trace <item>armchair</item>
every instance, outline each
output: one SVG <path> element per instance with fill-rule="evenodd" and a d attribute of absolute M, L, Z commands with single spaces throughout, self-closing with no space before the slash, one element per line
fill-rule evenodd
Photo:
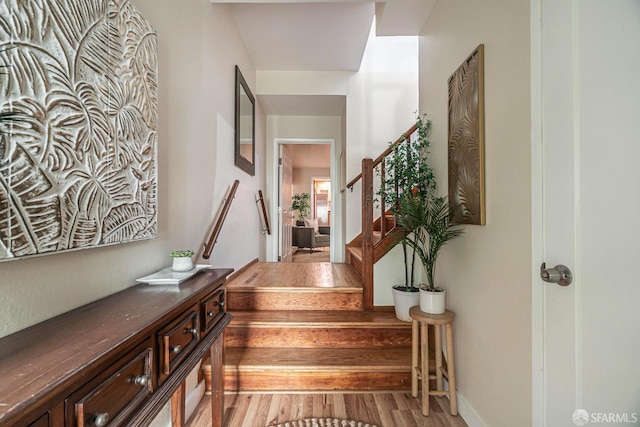
<path fill-rule="evenodd" d="M 318 233 L 315 233 L 313 227 L 292 227 L 292 245 L 301 248 L 309 248 L 310 252 L 313 252 L 313 248 L 329 246 L 330 244 L 330 226 L 318 226 Z"/>

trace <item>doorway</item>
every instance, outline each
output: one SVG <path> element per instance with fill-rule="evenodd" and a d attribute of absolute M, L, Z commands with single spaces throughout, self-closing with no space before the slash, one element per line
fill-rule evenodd
<path fill-rule="evenodd" d="M 274 188 L 273 200 L 278 200 L 278 227 L 274 230 L 278 235 L 273 237 L 279 242 L 278 249 L 278 261 L 288 262 L 288 252 L 295 256 L 297 230 L 295 225 L 301 218 L 318 221 L 318 231 L 325 235 L 322 240 L 321 247 L 313 248 L 304 247 L 305 252 L 324 252 L 328 255 L 327 260 L 334 260 L 335 246 L 340 239 L 336 239 L 332 229 L 336 221 L 336 216 L 332 209 L 335 199 L 340 196 L 336 194 L 335 176 L 337 172 L 334 166 L 335 146 L 333 139 L 306 139 L 285 138 L 274 140 L 274 148 L 278 179 L 277 184 Z M 306 213 L 291 209 L 290 200 L 284 197 L 288 194 L 292 197 L 306 193 L 309 195 L 309 208 Z M 291 183 L 283 181 L 281 154 L 284 148 L 287 152 L 291 167 Z M 290 242 L 285 239 L 288 235 L 292 236 Z M 290 253 L 292 246 L 294 250 Z"/>

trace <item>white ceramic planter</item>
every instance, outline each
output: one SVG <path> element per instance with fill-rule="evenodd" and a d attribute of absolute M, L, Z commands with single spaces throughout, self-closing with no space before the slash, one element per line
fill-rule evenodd
<path fill-rule="evenodd" d="M 174 257 L 173 259 L 172 270 L 178 272 L 188 271 L 194 268 L 193 264 L 192 257 Z"/>
<path fill-rule="evenodd" d="M 396 317 L 400 320 L 407 322 L 413 321 L 409 315 L 409 310 L 411 307 L 419 305 L 420 295 L 418 292 L 408 292 L 392 288 L 393 297 Z"/>
<path fill-rule="evenodd" d="M 428 291 L 420 288 L 419 298 L 420 310 L 426 313 L 435 314 L 441 314 L 445 312 L 445 297 L 446 293 L 445 291 L 437 292 Z"/>

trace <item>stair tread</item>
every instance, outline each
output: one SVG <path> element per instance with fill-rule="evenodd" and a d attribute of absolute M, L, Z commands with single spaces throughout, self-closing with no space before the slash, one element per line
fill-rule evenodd
<path fill-rule="evenodd" d="M 411 323 L 404 322 L 396 318 L 393 312 L 331 311 L 233 311 L 234 318 L 228 327 L 245 326 L 294 326 L 311 328 L 320 326 L 335 327 L 390 327 L 411 329 Z"/>
<path fill-rule="evenodd" d="M 362 248 L 358 246 L 349 246 L 351 247 L 347 247 L 347 250 L 352 254 L 350 255 L 357 257 L 361 262 L 362 258 Z"/>
<path fill-rule="evenodd" d="M 342 290 L 349 289 L 362 289 L 362 283 L 349 265 L 336 263 L 292 263 L 260 262 L 255 264 L 249 269 L 233 277 L 227 284 L 227 291 L 235 291 L 243 289 L 263 289 L 267 288 L 280 289 L 338 289 Z"/>
<path fill-rule="evenodd" d="M 246 287 L 232 288 L 228 288 L 226 292 L 254 292 L 258 291 L 263 292 L 271 292 L 276 293 L 286 291 L 286 292 L 305 293 L 362 293 L 362 286 L 356 287 L 348 287 L 344 286 L 323 288 L 319 287 L 315 287 L 311 288 L 307 287 L 289 286 L 282 286 L 265 284 L 265 285 Z"/>
<path fill-rule="evenodd" d="M 266 370 L 311 371 L 386 372 L 405 372 L 411 370 L 411 348 L 357 349 L 331 348 L 327 349 L 301 348 L 246 348 L 230 347 L 225 350 L 225 370 L 251 371 Z"/>

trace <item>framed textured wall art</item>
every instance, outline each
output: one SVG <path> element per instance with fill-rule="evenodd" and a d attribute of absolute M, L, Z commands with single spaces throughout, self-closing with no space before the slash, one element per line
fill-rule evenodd
<path fill-rule="evenodd" d="M 153 238 L 157 236 L 157 129 L 158 125 L 157 40 L 155 31 L 130 0 L 4 0 L 0 4 L 0 64 L 6 65 L 0 78 L 0 112 L 15 113 L 16 117 L 0 136 L 0 260 L 4 260 Z"/>
<path fill-rule="evenodd" d="M 480 44 L 450 77 L 448 83 L 448 194 L 453 216 L 452 222 L 458 224 L 485 224 L 484 137 L 484 45 Z"/>

